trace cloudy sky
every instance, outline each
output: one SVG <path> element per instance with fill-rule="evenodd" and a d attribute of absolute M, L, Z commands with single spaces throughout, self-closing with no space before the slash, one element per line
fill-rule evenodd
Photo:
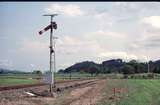
<path fill-rule="evenodd" d="M 84 60 L 94 61 L 100 64 L 102 61 L 114 58 L 121 58 L 127 61 L 133 59 L 140 61 L 156 60 L 160 58 L 159 54 L 160 54 L 160 2 L 136 2 L 78 2 L 0 2 L 0 11 L 1 15 L 0 20 L 0 63 L 0 67 L 5 67 L 5 68 L 29 71 L 36 69 L 44 70 L 48 70 L 49 62 L 49 32 L 46 32 L 42 35 L 38 35 L 38 31 L 39 31 L 49 24 L 50 19 L 41 15 L 48 13 L 56 13 L 61 14 L 53 19 L 58 23 L 58 29 L 54 31 L 54 35 L 58 37 L 56 44 L 56 49 L 57 69 L 63 69 L 77 62 L 86 61 Z"/>

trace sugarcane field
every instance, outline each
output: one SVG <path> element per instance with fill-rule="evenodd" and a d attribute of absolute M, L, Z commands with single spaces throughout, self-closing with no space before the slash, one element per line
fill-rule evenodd
<path fill-rule="evenodd" d="M 4 1 L 0 3 L 0 11 L 1 15 L 0 20 L 1 26 L 0 31 L 2 32 L 0 36 L 0 105 L 160 105 L 160 34 L 160 6 L 160 2 L 140 2 L 114 1 L 107 2 L 97 1 L 87 2 L 81 1 L 78 2 L 74 1 L 70 2 L 58 1 L 37 1 L 18 2 Z"/>

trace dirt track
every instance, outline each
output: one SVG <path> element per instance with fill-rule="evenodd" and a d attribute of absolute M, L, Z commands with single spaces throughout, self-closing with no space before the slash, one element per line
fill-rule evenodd
<path fill-rule="evenodd" d="M 59 93 L 55 93 L 55 96 L 57 97 L 30 97 L 25 94 L 24 91 L 32 90 L 33 91 L 38 91 L 38 92 L 42 91 L 46 91 L 47 88 L 48 90 L 48 86 L 42 86 L 27 88 L 13 90 L 1 91 L 0 94 L 0 105 L 93 105 L 100 99 L 101 95 L 101 91 L 104 86 L 104 80 L 95 81 L 93 82 L 89 82 L 86 80 L 84 81 L 89 83 L 85 84 L 75 87 L 73 87 L 64 91 L 63 93 L 63 91 Z M 66 83 L 59 84 L 59 87 L 69 86 L 70 88 L 71 84 L 73 84 L 78 83 L 78 80 L 74 82 Z M 83 81 L 80 81 L 79 80 L 79 84 L 81 82 Z"/>
<path fill-rule="evenodd" d="M 87 84 L 87 85 L 76 88 L 65 94 L 64 94 L 59 98 L 58 98 L 54 101 L 54 105 L 96 105 L 96 104 L 102 97 L 102 91 L 105 86 L 106 80 L 99 80 L 101 81 L 96 81 L 93 83 Z"/>

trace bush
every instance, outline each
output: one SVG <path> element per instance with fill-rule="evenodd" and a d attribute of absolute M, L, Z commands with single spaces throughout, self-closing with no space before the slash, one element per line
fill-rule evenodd
<path fill-rule="evenodd" d="M 152 73 L 153 74 L 148 74 L 148 79 L 153 79 L 154 78 L 154 74 Z"/>
<path fill-rule="evenodd" d="M 124 79 L 128 79 L 128 75 L 124 75 L 123 79 L 124 77 Z"/>

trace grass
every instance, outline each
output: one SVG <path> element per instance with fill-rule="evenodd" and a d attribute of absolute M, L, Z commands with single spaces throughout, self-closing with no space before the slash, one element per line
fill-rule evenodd
<path fill-rule="evenodd" d="M 0 79 L 7 78 L 18 79 L 16 78 L 22 79 L 31 78 L 36 79 L 37 78 L 41 78 L 41 76 L 36 74 L 0 74 Z"/>
<path fill-rule="evenodd" d="M 11 86 L 16 85 L 31 84 L 37 83 L 40 81 L 36 79 L 40 78 L 40 76 L 35 74 L 0 74 L 0 86 Z"/>
<path fill-rule="evenodd" d="M 1 78 L 0 81 L 0 86 L 9 86 L 16 85 L 29 84 L 33 84 L 38 82 L 38 80 L 34 79 L 19 79 L 11 78 L 13 79 L 9 78 Z"/>
<path fill-rule="evenodd" d="M 43 76 L 42 75 L 32 74 L 0 74 L 0 86 L 10 86 L 15 85 L 28 84 L 32 84 L 36 83 L 40 81 L 42 81 Z M 72 73 L 71 75 L 71 79 L 70 76 L 70 74 L 57 74 L 56 72 L 55 76 L 55 80 L 58 81 L 60 81 L 71 80 L 69 79 L 74 80 L 88 78 L 95 78 L 93 75 L 93 77 L 89 74 Z M 41 79 L 42 80 L 37 80 L 37 79 Z"/>
<path fill-rule="evenodd" d="M 58 79 L 71 79 L 69 78 L 74 79 L 78 79 L 91 78 L 95 78 L 95 76 L 91 76 L 91 74 L 83 73 L 70 73 L 72 74 L 69 73 L 67 74 L 55 74 L 57 80 Z"/>
<path fill-rule="evenodd" d="M 104 97 L 100 103 L 97 104 L 99 105 L 160 105 L 160 80 L 142 79 L 130 79 L 126 80 L 122 79 L 110 79 L 107 81 L 107 85 L 104 91 L 103 97 Z M 113 96 L 113 91 L 111 90 L 115 87 L 122 88 L 126 88 L 128 89 L 128 93 L 123 94 L 123 93 L 119 96 L 121 96 L 121 98 L 120 100 L 116 99 L 110 100 L 109 98 L 112 94 Z"/>

